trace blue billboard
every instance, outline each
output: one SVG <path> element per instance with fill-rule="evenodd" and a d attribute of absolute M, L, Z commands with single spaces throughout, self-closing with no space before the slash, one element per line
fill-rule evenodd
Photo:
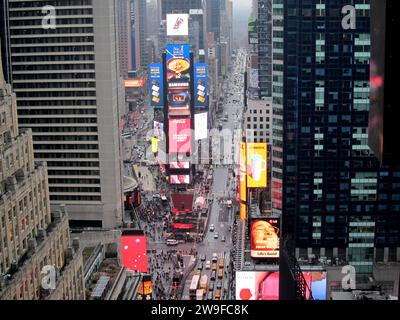
<path fill-rule="evenodd" d="M 168 112 L 170 116 L 190 116 L 190 103 L 191 99 L 190 90 L 190 72 L 191 68 L 190 53 L 190 45 L 186 44 L 168 44 L 166 47 L 166 61 L 167 77 L 168 93 L 167 97 L 168 103 Z"/>
<path fill-rule="evenodd" d="M 195 97 L 194 106 L 197 107 L 206 107 L 207 105 L 207 67 L 205 63 L 196 63 L 194 66 L 194 93 Z"/>
<path fill-rule="evenodd" d="M 164 101 L 163 82 L 163 69 L 162 64 L 158 63 L 156 64 L 150 64 L 150 74 L 149 79 L 150 83 L 149 87 L 150 91 L 150 105 L 154 107 L 163 107 L 164 105 Z"/>

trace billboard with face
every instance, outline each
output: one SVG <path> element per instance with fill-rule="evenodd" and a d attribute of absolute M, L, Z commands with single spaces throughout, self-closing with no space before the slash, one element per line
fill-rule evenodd
<path fill-rule="evenodd" d="M 247 143 L 247 159 L 246 163 L 247 169 L 247 188 L 267 188 L 267 143 Z"/>
<path fill-rule="evenodd" d="M 207 65 L 204 63 L 198 63 L 194 64 L 194 91 L 195 99 L 194 103 L 195 107 L 206 107 L 207 105 Z"/>
<path fill-rule="evenodd" d="M 183 119 L 169 119 L 169 153 L 187 153 L 191 151 L 191 122 L 190 124 L 191 119 L 187 118 Z"/>
<path fill-rule="evenodd" d="M 279 300 L 279 272 L 275 271 L 236 271 L 236 300 Z"/>
<path fill-rule="evenodd" d="M 190 104 L 191 100 L 190 89 L 190 72 L 191 68 L 190 55 L 190 45 L 184 44 L 168 44 L 166 48 L 166 66 L 167 72 L 168 98 L 168 111 L 170 116 L 186 116 L 190 115 Z"/>
<path fill-rule="evenodd" d="M 163 89 L 164 91 L 163 80 L 163 69 L 162 64 L 158 63 L 159 64 L 150 64 L 149 86 L 150 92 L 150 105 L 154 107 L 163 107 L 164 105 L 164 100 L 163 98 L 164 94 Z"/>
<path fill-rule="evenodd" d="M 170 169 L 189 169 L 190 167 L 190 163 L 186 161 L 173 161 L 171 162 L 170 163 Z"/>
<path fill-rule="evenodd" d="M 134 271 L 138 271 L 143 273 L 147 273 L 147 255 L 146 251 L 147 249 L 146 242 L 146 238 L 143 231 L 137 230 L 123 230 L 121 236 L 121 254 L 122 266 L 126 268 Z"/>
<path fill-rule="evenodd" d="M 256 219 L 252 221 L 251 226 L 251 258 L 279 258 L 280 224 L 279 226 L 280 221 L 276 218 L 269 218 L 267 219 Z"/>
<path fill-rule="evenodd" d="M 190 176 L 188 175 L 171 175 L 170 178 L 170 183 L 173 184 L 189 184 L 190 182 Z"/>

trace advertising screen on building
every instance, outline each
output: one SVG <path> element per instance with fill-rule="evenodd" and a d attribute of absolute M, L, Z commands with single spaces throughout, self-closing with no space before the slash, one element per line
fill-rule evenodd
<path fill-rule="evenodd" d="M 310 292 L 309 288 L 311 288 L 311 293 L 314 300 L 326 300 L 327 298 L 327 275 L 325 271 L 319 271 L 315 272 L 303 272 L 304 279 L 306 280 L 307 285 L 306 300 L 310 299 Z"/>
<path fill-rule="evenodd" d="M 125 88 L 130 88 L 130 87 L 134 88 L 139 87 L 143 87 L 144 85 L 144 80 L 142 79 L 127 79 L 129 80 L 124 80 L 124 84 Z"/>
<path fill-rule="evenodd" d="M 267 143 L 247 143 L 247 188 L 267 188 Z"/>
<path fill-rule="evenodd" d="M 154 107 L 163 107 L 164 105 L 164 101 L 163 96 L 164 94 L 163 89 L 164 91 L 163 80 L 163 69 L 162 64 L 158 63 L 159 64 L 150 64 L 149 88 L 150 90 L 150 105 Z"/>
<path fill-rule="evenodd" d="M 156 121 L 153 121 L 153 123 L 154 137 L 158 138 L 162 138 L 164 133 L 164 123 Z"/>
<path fill-rule="evenodd" d="M 191 66 L 190 57 L 190 45 L 184 44 L 168 44 L 166 48 L 166 65 L 167 73 L 168 95 L 168 111 L 170 116 L 186 116 L 190 115 L 190 104 L 191 100 L 190 89 L 190 70 Z"/>
<path fill-rule="evenodd" d="M 204 63 L 198 63 L 194 64 L 194 91 L 195 99 L 194 103 L 195 107 L 206 107 L 207 105 L 207 65 Z"/>
<path fill-rule="evenodd" d="M 280 230 L 280 220 L 277 218 L 269 218 L 265 219 L 254 219 L 251 223 L 251 258 L 279 258 L 279 252 Z"/>
<path fill-rule="evenodd" d="M 138 271 L 143 273 L 147 273 L 147 256 L 146 252 L 147 248 L 146 243 L 146 238 L 143 231 L 137 230 L 123 230 L 121 236 L 121 254 L 122 266 L 126 268 L 134 271 Z"/>
<path fill-rule="evenodd" d="M 279 272 L 275 271 L 236 271 L 236 300 L 279 300 Z"/>
<path fill-rule="evenodd" d="M 208 136 L 208 114 L 206 111 L 205 113 L 201 113 L 197 114 L 194 115 L 195 127 L 195 140 L 198 141 L 196 140 L 206 139 Z"/>
<path fill-rule="evenodd" d="M 170 162 L 170 169 L 189 169 L 190 167 L 190 163 L 186 161 L 172 161 L 174 162 Z"/>
<path fill-rule="evenodd" d="M 169 119 L 169 153 L 187 153 L 191 151 L 191 125 L 190 123 L 191 119 L 188 118 L 184 119 Z"/>
<path fill-rule="evenodd" d="M 170 183 L 173 184 L 189 184 L 190 182 L 190 176 L 188 175 L 171 175 L 170 178 Z"/>
<path fill-rule="evenodd" d="M 187 14 L 168 14 L 166 15 L 167 23 L 167 36 L 188 36 L 189 30 L 189 15 Z"/>
<path fill-rule="evenodd" d="M 143 274 L 142 279 L 139 285 L 137 293 L 137 300 L 151 300 L 152 298 L 152 280 L 151 275 L 144 275 Z"/>
<path fill-rule="evenodd" d="M 242 142 L 240 148 L 239 178 L 240 180 L 239 186 L 240 200 L 242 201 L 246 201 L 247 192 L 246 177 L 246 143 Z"/>

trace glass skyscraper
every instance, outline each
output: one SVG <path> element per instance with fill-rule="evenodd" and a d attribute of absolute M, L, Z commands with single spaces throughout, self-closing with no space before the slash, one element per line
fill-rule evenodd
<path fill-rule="evenodd" d="M 290 235 L 295 243 L 297 257 L 306 257 L 311 254 L 321 257 L 343 260 L 354 266 L 359 273 L 368 273 L 372 271 L 374 261 L 400 261 L 400 172 L 381 166 L 368 147 L 369 80 L 370 36 L 369 0 L 273 0 L 273 161 L 272 185 L 273 211 L 282 214 L 283 226 L 283 235 Z M 349 5 L 355 9 L 355 28 L 344 29 L 341 21 L 348 22 L 342 8 Z"/>

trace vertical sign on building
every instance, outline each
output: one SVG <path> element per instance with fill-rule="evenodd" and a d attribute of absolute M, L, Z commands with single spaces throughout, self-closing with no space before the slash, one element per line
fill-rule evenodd
<path fill-rule="evenodd" d="M 206 107 L 207 105 L 207 67 L 205 63 L 198 63 L 194 64 L 194 91 L 195 99 L 194 106 L 197 107 Z"/>
<path fill-rule="evenodd" d="M 150 83 L 149 85 L 150 91 L 150 105 L 154 107 L 163 107 L 164 105 L 163 90 L 163 71 L 162 64 L 158 63 L 156 64 L 151 64 L 150 67 L 150 75 L 149 79 Z"/>

